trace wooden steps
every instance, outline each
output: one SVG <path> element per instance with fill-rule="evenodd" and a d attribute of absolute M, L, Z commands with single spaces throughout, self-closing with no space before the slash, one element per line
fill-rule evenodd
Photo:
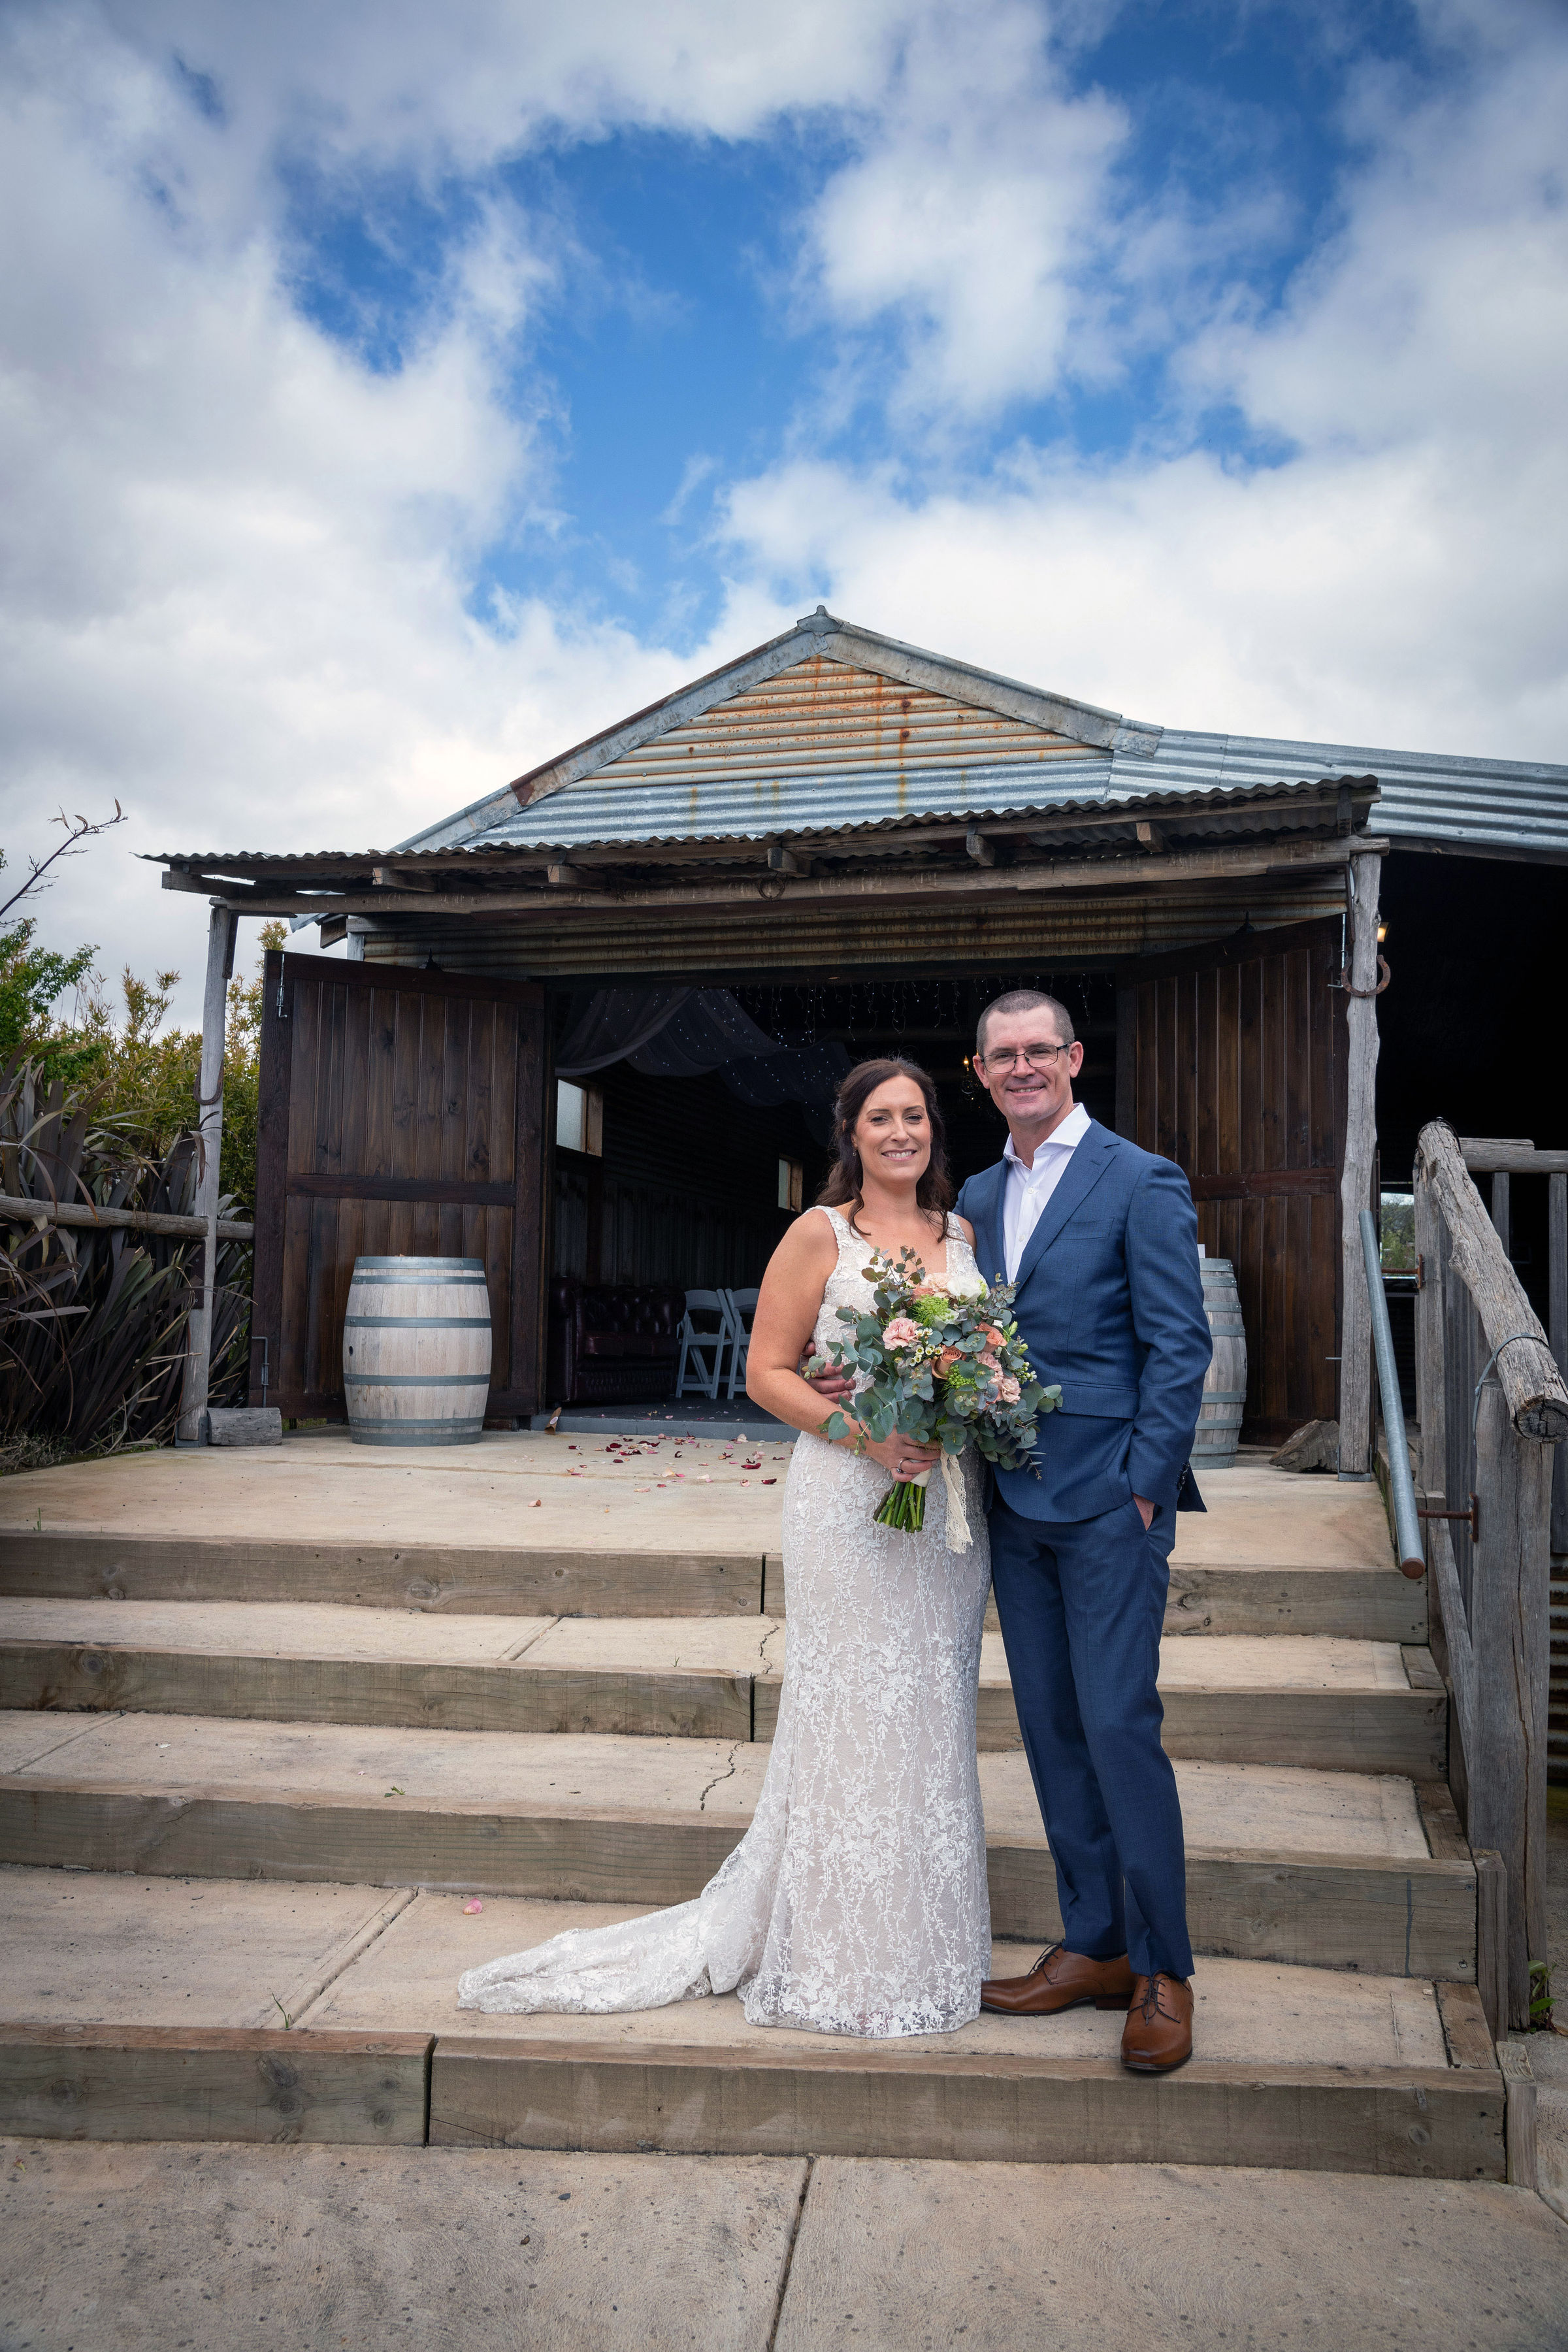
<path fill-rule="evenodd" d="M 705 1441 L 648 1456 L 538 1438 L 488 1440 L 456 1466 L 312 1438 L 254 1457 L 155 1456 L 5 1482 L 0 1528 L 0 2127 L 97 2136 L 224 2136 L 781 2153 L 1225 2163 L 1502 2179 L 1505 2101 L 1476 1995 L 1476 1873 L 1445 1789 L 1446 1697 L 1425 1649 L 1425 1593 L 1394 1570 L 1375 1492 L 1247 1469 L 1213 1479 L 1210 1514 L 1182 1518 L 1161 1685 L 1186 1824 L 1200 2042 L 1191 2066 L 1153 2083 L 1120 2070 L 1117 2019 L 1087 2011 L 1047 2024 L 983 2018 L 956 2036 L 888 2045 L 750 2029 L 733 1998 L 613 2019 L 489 2019 L 456 2010 L 457 1976 L 482 1958 L 695 1895 L 745 1831 L 766 1764 L 788 1634 L 778 1550 L 782 1463 Z M 1059 1930 L 1054 1872 L 1020 1746 L 1001 1641 L 984 1643 L 978 1729 L 997 1968 L 1021 1967 Z"/>
<path fill-rule="evenodd" d="M 120 1710 L 474 1730 L 770 1739 L 775 1726 L 786 1627 L 768 1619 L 432 1618 L 321 1604 L 1 1601 L 0 1706 L 14 1710 Z M 1445 1754 L 1447 1697 L 1426 1652 L 1358 1639 L 1229 1635 L 1167 1645 L 1160 1676 L 1170 1755 L 1438 1777 Z M 978 1717 L 981 1749 L 1016 1747 L 1019 1738 L 1002 1641 L 989 1633 L 984 1643 Z"/>
<path fill-rule="evenodd" d="M 1195 1977 L 1201 2057 L 1159 2083 L 1125 2075 L 1115 2058 L 1121 2020 L 1087 2010 L 1050 2021 L 982 2018 L 955 2035 L 871 2045 L 749 2025 L 733 1996 L 632 2018 L 490 2018 L 456 2009 L 457 1976 L 475 1960 L 626 1909 L 489 1899 L 475 1916 L 456 1895 L 216 1882 L 204 1885 L 0 1869 L 9 2022 L 0 2028 L 0 2129 L 49 2136 L 373 2141 L 747 2153 L 887 2154 L 1038 2161 L 1158 2160 L 1489 2179 L 1504 2177 L 1502 2092 L 1472 1989 L 1216 1958 Z M 997 1970 L 1027 1965 L 1029 1948 L 997 1945 Z M 276 2032 L 258 2024 L 270 2001 Z"/>
<path fill-rule="evenodd" d="M 371 1729 L 138 1715 L 78 1719 L 37 1714 L 0 1717 L 0 1862 L 166 1874 L 437 1886 L 654 1906 L 696 1894 L 745 1831 L 766 1766 L 767 1748 L 743 1741 Z M 1180 1763 L 1194 1941 L 1205 1950 L 1322 1966 L 1471 1979 L 1475 1965 L 1475 1878 L 1443 1793 L 1393 1778 L 1198 1761 Z M 1045 1941 L 1060 1931 L 1054 1874 L 1021 1751 L 981 1758 L 994 1931 Z"/>
<path fill-rule="evenodd" d="M 226 1601 L 301 1606 L 318 1602 L 451 1615 L 666 1617 L 785 1615 L 782 1559 L 762 1549 L 630 1549 L 307 1541 L 279 1537 L 169 1536 L 12 1528 L 0 1531 L 0 1595 L 65 1601 Z M 1426 1633 L 1425 1591 L 1401 1577 L 1391 1562 L 1327 1566 L 1187 1561 L 1177 1546 L 1165 1622 L 1166 1634 L 1337 1635 L 1394 1643 L 1423 1643 Z"/>

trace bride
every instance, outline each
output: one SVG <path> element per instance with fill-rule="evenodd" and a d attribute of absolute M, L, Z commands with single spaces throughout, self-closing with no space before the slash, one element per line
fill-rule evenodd
<path fill-rule="evenodd" d="M 872 1516 L 892 1480 L 931 1466 L 937 1451 L 901 1438 L 823 1437 L 824 1402 L 797 1371 L 809 1340 L 819 1353 L 846 1332 L 837 1310 L 869 1305 L 866 1268 L 873 1251 L 914 1250 L 932 1279 L 975 1272 L 971 1227 L 952 1214 L 940 1109 L 931 1078 L 909 1061 L 862 1063 L 844 1078 L 836 1108 L 837 1163 L 814 1210 L 797 1219 L 777 1248 L 763 1283 L 749 1354 L 748 1395 L 799 1432 L 785 1485 L 783 1525 L 788 1643 L 774 1741 L 751 1828 L 700 1896 L 677 1907 L 604 1929 L 569 1932 L 466 1973 L 459 2005 L 492 2013 L 631 2011 L 739 1988 L 751 2023 L 872 2037 L 945 2032 L 974 2020 L 990 1957 L 989 1910 L 976 1751 L 976 1687 L 990 1560 L 974 1452 L 962 1457 L 972 1548 L 949 1551 L 939 1488 L 919 1535 L 875 1527 Z"/>

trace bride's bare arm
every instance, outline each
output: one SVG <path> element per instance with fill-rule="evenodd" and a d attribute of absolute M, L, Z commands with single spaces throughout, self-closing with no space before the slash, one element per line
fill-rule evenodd
<path fill-rule="evenodd" d="M 826 1220 L 817 1214 L 798 1217 L 781 1242 L 764 1274 L 754 1315 L 747 1364 L 747 1393 L 752 1402 L 795 1429 L 818 1435 L 834 1405 L 818 1395 L 798 1371 L 817 1318 L 827 1281 L 837 1262 L 837 1242 Z M 897 1474 L 907 1465 L 922 1469 L 938 1457 L 938 1450 L 896 1436 L 874 1444 L 861 1440 L 858 1449 Z M 852 1434 L 837 1442 L 853 1447 L 858 1432 L 846 1402 L 840 1407 L 852 1421 Z"/>

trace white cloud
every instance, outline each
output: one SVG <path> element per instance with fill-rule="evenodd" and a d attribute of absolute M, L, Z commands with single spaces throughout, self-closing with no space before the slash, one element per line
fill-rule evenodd
<path fill-rule="evenodd" d="M 1026 450 L 983 477 L 938 476 L 933 488 L 901 461 L 854 471 L 827 458 L 790 459 L 731 489 L 724 525 L 735 576 L 764 586 L 784 607 L 824 592 L 835 608 L 894 633 L 1146 718 L 1196 727 L 1568 761 L 1568 678 L 1560 621 L 1568 601 L 1568 448 L 1562 431 L 1562 384 L 1568 380 L 1568 226 L 1560 133 L 1568 108 L 1568 33 L 1559 14 L 1524 6 L 1483 19 L 1447 8 L 1441 29 L 1465 48 L 1465 70 L 1429 92 L 1388 70 L 1366 71 L 1352 88 L 1352 120 L 1365 157 L 1341 192 L 1342 229 L 1301 271 L 1279 316 L 1261 319 L 1238 299 L 1176 356 L 1193 408 L 1227 403 L 1288 454 L 1258 472 L 1189 447 L 1098 464 Z M 923 380 L 934 402 L 958 363 L 939 353 Z"/>
<path fill-rule="evenodd" d="M 1561 18 L 1535 8 L 1427 11 L 1472 63 L 1435 97 L 1368 73 L 1354 92 L 1365 162 L 1343 192 L 1343 226 L 1273 317 L 1188 298 L 1195 259 L 1211 278 L 1268 211 L 1264 190 L 1209 225 L 1128 205 L 1112 182 L 1129 127 L 1109 100 L 1071 95 L 1037 14 L 1011 0 L 950 16 L 944 0 L 875 0 L 744 16 L 715 0 L 569 11 L 502 0 L 212 8 L 188 0 L 53 0 L 9 11 L 0 40 L 0 201 L 26 231 L 0 247 L 0 697 L 8 744 L 5 842 L 15 867 L 59 800 L 97 813 L 119 794 L 132 823 L 68 870 L 46 908 L 54 940 L 99 940 L 106 964 L 181 962 L 195 1008 L 203 903 L 165 898 L 121 848 L 356 845 L 395 840 L 827 600 L 871 625 L 1140 715 L 1175 722 L 1563 758 L 1568 705 L 1556 621 L 1568 584 L 1558 405 L 1568 352 L 1557 135 L 1566 96 Z M 535 318 L 584 265 L 560 225 L 526 217 L 490 170 L 528 139 L 602 136 L 628 122 L 721 139 L 763 132 L 781 110 L 826 110 L 849 151 L 803 219 L 798 289 L 837 332 L 853 385 L 879 340 L 894 353 L 886 457 L 859 467 L 832 458 L 821 406 L 802 403 L 800 448 L 727 491 L 728 604 L 708 643 L 679 656 L 611 623 L 521 596 L 478 622 L 469 608 L 479 559 L 524 518 L 548 533 L 559 493 L 549 456 L 552 391 L 528 364 Z M 469 226 L 447 251 L 396 373 L 378 373 L 300 313 L 280 158 L 305 159 L 352 200 L 394 171 L 468 175 Z M 1180 381 L 1193 407 L 1226 400 L 1291 451 L 1272 471 L 1245 473 L 1195 449 L 1089 467 L 1063 448 L 911 488 L 939 425 L 962 432 L 1076 373 L 1110 372 L 1174 320 L 1188 339 Z M 707 460 L 691 457 L 677 503 L 697 491 Z"/>
<path fill-rule="evenodd" d="M 1068 95 L 1037 8 L 1003 3 L 979 22 L 971 7 L 937 8 L 911 27 L 886 101 L 865 130 L 858 155 L 828 182 L 808 222 L 811 285 L 828 317 L 849 330 L 890 322 L 902 362 L 893 394 L 894 413 L 985 416 L 1017 396 L 1038 397 L 1056 387 L 1069 356 L 1077 372 L 1093 369 L 1097 304 L 1086 278 L 1108 245 L 1107 169 L 1129 134 L 1126 112 L 1100 93 Z"/>

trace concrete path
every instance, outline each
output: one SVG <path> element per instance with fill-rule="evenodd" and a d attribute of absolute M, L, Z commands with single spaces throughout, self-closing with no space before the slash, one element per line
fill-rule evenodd
<path fill-rule="evenodd" d="M 1563 2344 L 1568 2230 L 1528 2192 L 1501 2187 L 1237 2169 L 563 2155 L 530 2152 L 119 2146 L 0 2143 L 0 2341 L 9 2352 L 148 2352 L 287 2344 L 303 2352 L 1545 2352 Z"/>
<path fill-rule="evenodd" d="M 777 1550 L 789 1447 L 780 1444 L 739 1444 L 710 1438 L 608 1441 L 531 1433 L 489 1433 L 477 1446 L 430 1450 L 357 1447 L 343 1435 L 291 1436 L 280 1448 L 160 1450 L 21 1475 L 0 1482 L 0 1533 L 89 1529 L 157 1536 L 175 1528 L 194 1537 L 553 1548 L 574 1528 L 596 1544 L 625 1538 L 655 1549 L 672 1543 Z M 1210 1474 L 1215 1509 L 1179 1515 L 1174 1560 L 1183 1565 L 1224 1567 L 1252 1559 L 1278 1568 L 1390 1568 L 1386 1523 L 1377 1490 L 1247 1466 Z"/>

